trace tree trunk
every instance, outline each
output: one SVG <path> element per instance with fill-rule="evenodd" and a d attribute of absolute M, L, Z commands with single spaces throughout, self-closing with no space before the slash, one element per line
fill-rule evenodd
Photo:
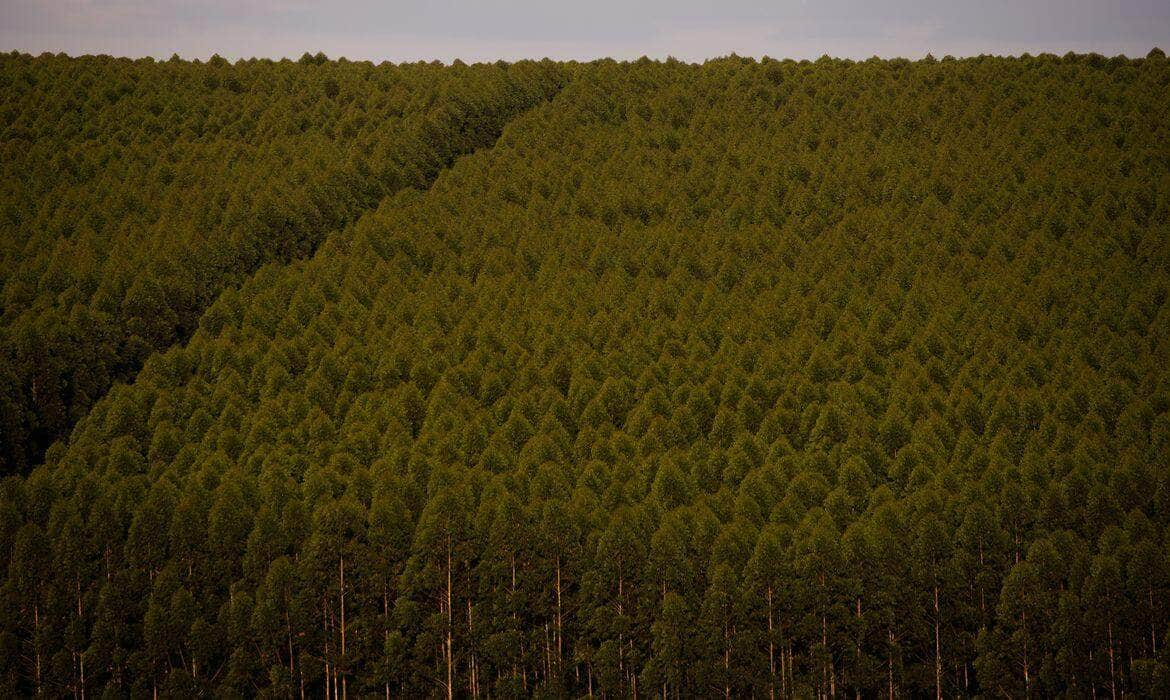
<path fill-rule="evenodd" d="M 619 673 L 622 677 L 623 687 L 625 680 L 624 655 L 624 642 L 623 633 L 619 631 Z M 623 606 L 622 602 L 623 594 L 623 579 L 621 571 L 619 566 L 618 577 L 618 590 L 617 611 L 619 618 L 623 615 Z"/>
<path fill-rule="evenodd" d="M 547 680 L 551 672 L 552 654 L 551 648 L 552 646 L 547 622 L 541 626 L 541 630 L 543 639 L 542 650 L 542 666 L 541 670 Z"/>
<path fill-rule="evenodd" d="M 784 640 L 783 624 L 781 630 L 781 697 L 786 698 L 788 697 L 789 662 L 787 645 Z"/>
<path fill-rule="evenodd" d="M 478 698 L 476 655 L 472 646 L 469 674 L 469 692 L 473 698 Z M 472 639 L 473 618 L 471 601 L 468 597 L 467 604 L 468 637 Z"/>
<path fill-rule="evenodd" d="M 1150 631 L 1152 650 L 1152 656 L 1157 656 L 1157 639 L 1155 626 L 1156 610 L 1154 602 L 1153 590 L 1150 586 L 1148 590 L 1150 613 Z"/>
<path fill-rule="evenodd" d="M 322 604 L 322 611 L 323 615 L 322 620 L 324 633 L 323 636 L 323 655 L 325 696 L 327 700 L 333 697 L 331 691 L 331 669 L 329 659 L 329 643 L 328 604 L 327 600 L 323 595 Z"/>
<path fill-rule="evenodd" d="M 889 700 L 894 700 L 895 695 L 894 691 L 893 672 L 893 657 L 894 637 L 891 629 L 888 628 L 888 694 Z"/>
<path fill-rule="evenodd" d="M 767 588 L 768 624 L 768 642 L 770 673 L 770 678 L 769 697 L 773 700 L 775 699 L 776 684 L 775 681 L 776 669 L 774 649 L 773 630 L 773 590 L 770 586 Z"/>
<path fill-rule="evenodd" d="M 339 691 L 339 667 L 340 661 L 336 656 L 333 661 L 332 668 L 333 697 L 336 699 L 340 698 Z M 331 608 L 329 614 L 329 619 L 330 635 L 337 629 L 337 621 L 334 612 Z"/>
<path fill-rule="evenodd" d="M 81 700 L 85 700 L 86 686 L 86 681 L 84 649 L 78 651 L 79 671 L 79 695 Z M 80 576 L 76 576 L 75 581 L 76 603 L 76 610 L 79 623 L 81 625 L 83 618 L 83 611 L 80 584 Z"/>
<path fill-rule="evenodd" d="M 730 636 L 729 629 L 726 623 L 724 631 L 725 639 L 723 659 L 724 673 L 725 682 L 724 685 L 724 694 L 725 700 L 730 700 L 731 695 L 730 682 Z"/>
<path fill-rule="evenodd" d="M 519 625 L 515 604 L 517 579 L 516 574 L 516 565 L 515 552 L 510 554 L 511 570 L 511 596 L 509 600 L 509 607 L 512 612 L 513 625 L 518 631 Z M 519 677 L 519 669 L 514 660 L 513 665 L 513 678 Z"/>
<path fill-rule="evenodd" d="M 856 695 L 860 699 L 861 690 L 860 679 L 862 638 L 864 633 L 862 622 L 862 605 L 861 596 L 856 597 L 856 617 L 858 628 L 855 649 L 855 672 L 857 676 L 854 680 Z"/>
<path fill-rule="evenodd" d="M 345 567 L 344 554 L 339 558 L 340 618 L 340 664 L 346 664 L 346 599 L 345 576 Z M 340 671 L 342 692 L 342 699 L 346 700 L 347 696 L 347 681 L 345 668 L 343 666 Z"/>
<path fill-rule="evenodd" d="M 821 607 L 820 614 L 820 645 L 826 657 L 820 662 L 820 695 L 828 695 L 828 620 L 825 616 L 825 609 Z M 825 596 L 825 574 L 821 571 L 820 578 L 820 590 L 821 596 Z"/>
<path fill-rule="evenodd" d="M 42 665 L 40 651 L 39 618 L 39 603 L 34 603 L 33 609 L 34 627 L 33 643 L 35 668 L 34 674 L 37 695 L 41 695 Z"/>
<path fill-rule="evenodd" d="M 388 585 L 383 583 L 383 595 L 384 639 L 384 648 L 388 640 L 390 627 L 389 623 L 388 598 Z M 390 686 L 388 678 L 384 683 L 384 688 L 385 700 L 390 700 Z"/>
<path fill-rule="evenodd" d="M 934 586 L 934 611 L 935 619 L 934 623 L 935 663 L 936 700 L 942 700 L 941 687 L 941 670 L 942 668 L 941 659 L 939 601 L 938 585 Z"/>
<path fill-rule="evenodd" d="M 447 536 L 447 580 L 446 597 L 447 619 L 446 650 L 446 693 L 448 700 L 453 700 L 453 625 L 452 602 L 452 546 L 451 535 Z"/>
<path fill-rule="evenodd" d="M 562 591 L 561 568 L 561 559 L 559 553 L 556 559 L 556 604 L 557 608 L 556 617 L 556 661 L 558 681 L 563 675 L 563 644 Z"/>
<path fill-rule="evenodd" d="M 1113 700 L 1116 700 L 1117 695 L 1115 669 L 1115 659 L 1112 629 L 1112 623 L 1110 620 L 1107 624 L 1108 634 L 1109 652 L 1110 682 L 1111 696 Z"/>
<path fill-rule="evenodd" d="M 286 625 L 286 635 L 289 658 L 290 682 L 295 675 L 293 637 L 291 627 L 291 622 L 286 603 L 285 611 Z"/>
<path fill-rule="evenodd" d="M 1028 657 L 1027 636 L 1026 628 L 1027 622 L 1026 613 L 1022 613 L 1021 618 L 1024 629 L 1023 656 L 1023 668 L 1026 686 L 1026 690 L 1030 695 L 1030 673 Z"/>
<path fill-rule="evenodd" d="M 832 697 L 836 698 L 835 673 L 835 669 L 833 665 L 832 656 L 827 641 L 827 617 L 825 609 L 822 606 L 822 643 L 825 656 L 825 660 L 823 664 L 823 679 L 827 678 L 827 692 Z M 827 602 L 827 590 L 825 573 L 822 571 L 819 575 L 819 581 L 822 595 Z"/>

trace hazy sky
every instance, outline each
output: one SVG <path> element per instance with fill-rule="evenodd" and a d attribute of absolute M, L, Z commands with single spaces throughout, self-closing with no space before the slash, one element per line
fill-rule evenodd
<path fill-rule="evenodd" d="M 1089 52 L 1143 56 L 1155 45 L 1170 51 L 1170 0 L 773 0 L 717 0 L 709 3 L 695 0 L 494 0 L 490 1 L 334 0 L 326 3 L 287 0 L 0 0 L 0 50 L 168 57 L 174 52 L 185 58 L 297 57 L 306 51 L 370 60 L 462 59 L 466 61 L 527 58 L 666 57 L 695 60 L 732 53 L 754 56 L 814 58 L 824 54 L 841 57 L 951 55 Z"/>

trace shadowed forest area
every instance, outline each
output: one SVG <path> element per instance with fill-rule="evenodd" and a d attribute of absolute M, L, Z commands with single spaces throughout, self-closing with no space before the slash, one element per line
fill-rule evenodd
<path fill-rule="evenodd" d="M 7 695 L 352 697 L 616 697 L 1167 696 L 1170 692 L 1170 111 L 1170 65 L 1159 49 L 1140 59 L 1086 55 L 803 62 L 728 57 L 709 61 L 373 65 L 306 56 L 299 62 L 163 62 L 8 54 L 0 59 L 2 182 L 0 186 L 0 444 L 6 477 L 0 486 L 0 691 Z"/>
<path fill-rule="evenodd" d="M 0 55 L 0 87 L 6 96 L 2 117 L 4 177 L 0 192 L 0 282 L 3 306 L 0 310 L 0 409 L 0 473 L 22 473 L 42 458 L 45 448 L 67 433 L 114 382 L 131 380 L 149 355 L 188 339 L 216 295 L 268 262 L 286 262 L 309 255 L 325 237 L 400 188 L 424 188 L 457 156 L 491 144 L 509 118 L 556 92 L 564 70 L 552 63 L 505 66 L 381 65 L 338 63 L 307 55 L 298 62 L 248 61 L 233 65 L 215 57 L 206 64 L 92 57 L 81 58 Z"/>

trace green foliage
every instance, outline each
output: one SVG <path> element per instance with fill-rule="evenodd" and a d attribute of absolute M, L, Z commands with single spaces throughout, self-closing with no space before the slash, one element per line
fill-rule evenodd
<path fill-rule="evenodd" d="M 297 63 L 191 64 L 5 56 L 5 153 L 74 153 L 5 178 L 4 345 L 10 356 L 58 365 L 0 365 L 0 375 L 37 382 L 35 407 L 17 390 L 2 398 L 6 445 L 33 445 L 27 428 L 77 409 L 75 429 L 32 472 L 0 484 L 0 689 L 25 694 L 393 695 L 896 696 L 1166 694 L 1170 643 L 1170 364 L 1167 65 L 1160 51 L 1140 60 L 1066 56 L 927 61 L 715 61 L 374 67 L 306 55 Z M 103 315 L 118 319 L 98 346 L 76 329 Z M 49 392 L 67 369 L 69 391 L 91 391 L 84 403 Z M 143 360 L 133 383 L 104 388 L 127 374 L 123 351 Z M 90 268 L 53 262 L 60 255 L 97 255 Z"/>
<path fill-rule="evenodd" d="M 36 463 L 53 440 L 63 437 L 114 381 L 131 379 L 149 356 L 189 337 L 216 296 L 265 264 L 307 257 L 329 235 L 403 188 L 425 188 L 455 157 L 492 144 L 511 117 L 557 92 L 564 69 L 551 63 L 444 67 L 421 63 L 401 66 L 327 62 L 323 54 L 292 62 L 211 60 L 208 64 L 86 57 L 31 57 L 14 53 L 0 56 L 0 83 L 6 96 L 0 127 L 0 350 L 5 421 L 0 426 L 0 472 L 23 472 Z"/>

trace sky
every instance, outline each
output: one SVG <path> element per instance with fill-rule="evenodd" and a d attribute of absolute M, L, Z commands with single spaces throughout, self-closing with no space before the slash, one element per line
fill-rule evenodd
<path fill-rule="evenodd" d="M 1144 56 L 1155 46 L 1170 50 L 1170 0 L 743 0 L 478 0 L 330 0 L 0 0 L 0 50 L 166 58 L 177 52 L 182 58 L 296 58 L 306 52 L 371 61 L 462 60 L 467 62 L 532 58 L 575 59 L 652 57 L 695 61 L 735 53 L 743 56 L 810 59 L 825 55 L 855 59 L 954 55 L 1090 52 Z"/>

